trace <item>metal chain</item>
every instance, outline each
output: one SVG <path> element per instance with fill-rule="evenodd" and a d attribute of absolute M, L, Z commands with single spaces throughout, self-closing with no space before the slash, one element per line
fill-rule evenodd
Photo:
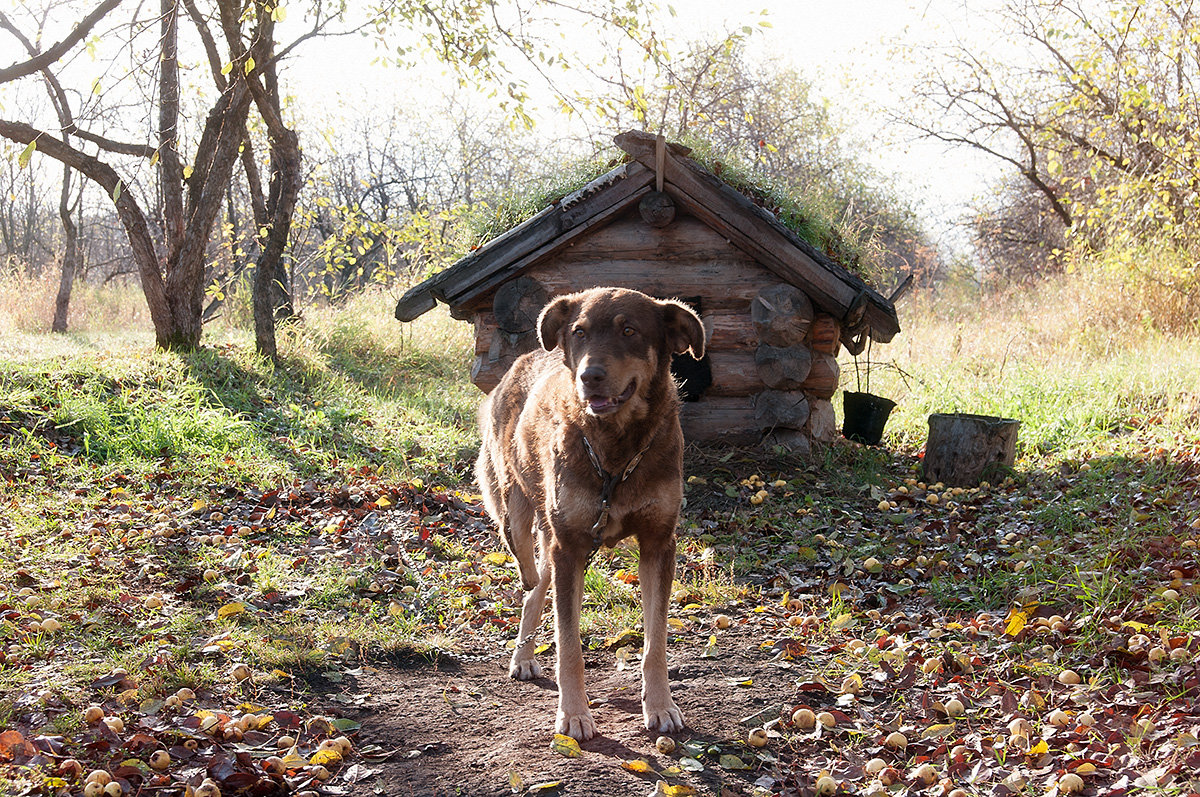
<path fill-rule="evenodd" d="M 462 663 L 478 663 L 490 661 L 500 658 L 509 653 L 506 645 L 496 651 L 482 654 L 464 654 L 438 647 L 430 647 L 438 654 Z M 435 590 L 424 578 L 419 567 L 411 558 L 403 542 L 397 542 L 396 546 L 399 556 L 421 588 L 423 595 L 432 594 Z M 516 641 L 514 651 L 535 640 L 540 630 L 541 625 L 539 617 L 539 625 L 534 628 L 531 633 Z"/>

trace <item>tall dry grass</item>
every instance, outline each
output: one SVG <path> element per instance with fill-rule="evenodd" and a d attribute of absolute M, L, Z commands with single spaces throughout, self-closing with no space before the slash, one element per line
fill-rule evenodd
<path fill-rule="evenodd" d="M 1163 435 L 1200 435 L 1200 328 L 1191 305 L 1195 299 L 1164 280 L 1151 280 L 1119 266 L 1119 259 L 1085 261 L 1073 272 L 1033 286 L 988 293 L 955 290 L 912 296 L 898 307 L 903 330 L 891 345 L 873 348 L 870 391 L 899 401 L 888 430 L 893 441 L 918 447 L 927 433 L 927 416 L 934 412 L 962 412 L 1018 418 L 1023 423 L 1020 433 L 1025 453 L 1070 456 L 1103 443 L 1146 416 L 1156 417 Z M 842 356 L 843 390 L 859 387 L 853 359 Z"/>
<path fill-rule="evenodd" d="M 119 333 L 148 326 L 150 322 L 147 306 L 139 286 L 133 280 L 101 286 L 77 281 L 73 287 L 68 319 L 68 330 L 84 333 Z M 19 267 L 0 271 L 0 334 L 20 333 L 31 334 L 49 333 L 58 289 L 58 275 L 49 271 L 32 276 Z"/>

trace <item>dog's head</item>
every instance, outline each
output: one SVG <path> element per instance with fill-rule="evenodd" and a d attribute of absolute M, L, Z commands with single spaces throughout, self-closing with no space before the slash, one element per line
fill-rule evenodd
<path fill-rule="evenodd" d="M 576 391 L 588 414 L 595 416 L 612 415 L 633 404 L 639 403 L 657 380 L 670 380 L 669 367 L 672 354 L 690 351 L 697 358 L 704 357 L 705 335 L 701 321 L 689 307 L 675 300 L 658 300 L 636 291 L 613 288 L 597 288 L 559 297 L 545 307 L 540 316 L 538 326 L 540 341 L 546 350 L 562 347 L 566 364 L 574 376 Z"/>

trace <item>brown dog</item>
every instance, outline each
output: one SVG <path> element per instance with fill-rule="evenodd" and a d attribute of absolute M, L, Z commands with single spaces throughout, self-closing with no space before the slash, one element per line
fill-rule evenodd
<path fill-rule="evenodd" d="M 487 508 L 515 558 L 525 590 L 519 640 L 508 671 L 514 679 L 529 680 L 541 676 L 531 638 L 538 627 L 549 587 L 553 586 L 559 696 L 556 730 L 583 741 L 597 733 L 585 691 L 579 623 L 585 569 L 593 552 L 632 534 L 640 546 L 639 575 L 645 631 L 642 698 L 645 727 L 660 733 L 682 729 L 682 715 L 670 696 L 666 658 L 667 609 L 675 568 L 675 529 L 682 498 L 682 438 L 675 385 L 669 369 L 672 354 L 691 350 L 696 358 L 703 357 L 705 334 L 699 318 L 677 301 L 661 301 L 632 290 L 598 288 L 557 298 L 541 312 L 538 332 L 544 351 L 520 356 L 479 411 L 483 440 L 476 471 Z M 534 526 L 538 529 L 540 557 L 535 558 Z"/>

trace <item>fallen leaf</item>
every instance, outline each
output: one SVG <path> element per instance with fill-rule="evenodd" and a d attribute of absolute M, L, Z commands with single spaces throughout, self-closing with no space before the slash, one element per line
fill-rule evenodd
<path fill-rule="evenodd" d="M 556 733 L 551 744 L 551 750 L 566 757 L 573 758 L 579 757 L 582 752 L 578 743 L 574 738 L 563 734 Z"/>
<path fill-rule="evenodd" d="M 231 602 L 220 607 L 217 612 L 217 619 L 224 619 L 244 613 L 247 610 L 245 604 L 240 602 Z"/>
<path fill-rule="evenodd" d="M 620 763 L 622 768 L 634 773 L 643 774 L 653 773 L 655 769 L 644 759 L 625 760 Z"/>

